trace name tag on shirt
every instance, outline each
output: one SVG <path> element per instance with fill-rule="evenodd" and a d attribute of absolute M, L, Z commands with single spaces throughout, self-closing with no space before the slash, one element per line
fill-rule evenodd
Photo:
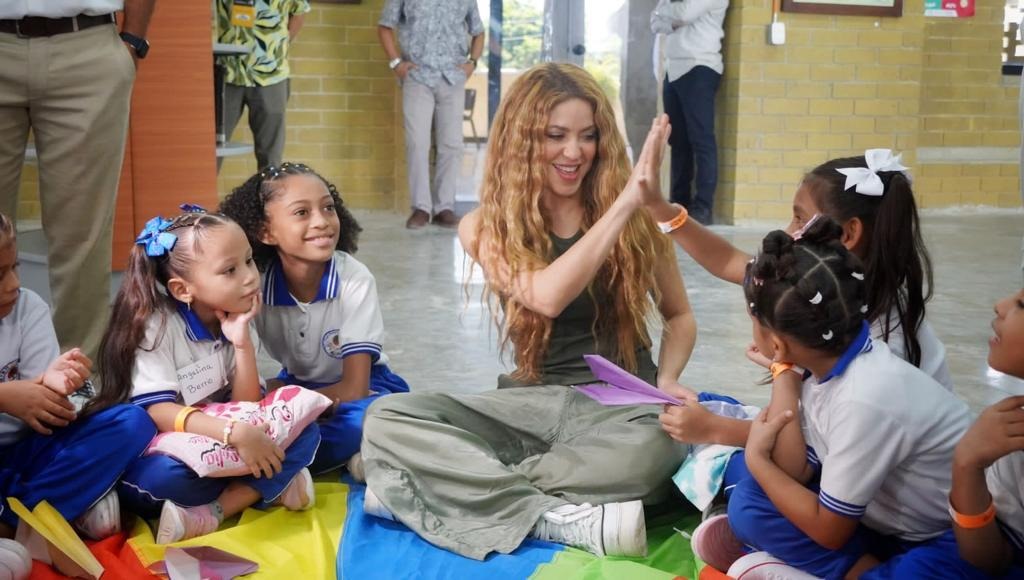
<path fill-rule="evenodd" d="M 255 0 L 233 0 L 231 8 L 230 17 L 231 25 L 249 28 L 254 27 L 256 13 L 255 8 Z"/>
<path fill-rule="evenodd" d="M 191 365 L 178 369 L 177 374 L 178 382 L 181 388 L 181 392 L 185 405 L 191 405 L 212 395 L 225 386 L 227 382 L 220 355 L 216 353 Z"/>

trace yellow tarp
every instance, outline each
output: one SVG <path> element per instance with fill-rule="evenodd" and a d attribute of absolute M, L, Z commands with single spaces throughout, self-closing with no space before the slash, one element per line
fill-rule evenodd
<path fill-rule="evenodd" d="M 245 578 L 264 579 L 294 578 L 335 580 L 338 548 L 345 520 L 348 485 L 317 481 L 315 485 L 317 502 L 313 509 L 303 512 L 290 512 L 280 506 L 266 511 L 247 509 L 239 518 L 226 521 L 217 532 L 171 545 L 180 547 L 193 546 L 213 546 L 259 563 L 259 571 Z M 150 527 L 143 521 L 137 520 L 128 543 L 145 566 L 162 560 L 165 546 L 156 545 Z"/>

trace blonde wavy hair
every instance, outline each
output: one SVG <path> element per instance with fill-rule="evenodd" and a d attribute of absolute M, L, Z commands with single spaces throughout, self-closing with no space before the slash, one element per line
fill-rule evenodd
<path fill-rule="evenodd" d="M 581 184 L 584 213 L 582 229 L 585 233 L 608 210 L 627 184 L 631 171 L 624 141 L 617 127 L 612 106 L 593 77 L 582 68 L 568 64 L 548 63 L 534 66 L 513 83 L 498 109 L 490 134 L 476 236 L 477 248 L 470 248 L 486 271 L 494 266 L 478 251 L 481 240 L 486 239 L 488 255 L 502 258 L 509 268 L 510 280 L 521 272 L 544 268 L 554 260 L 553 246 L 549 234 L 551 221 L 542 203 L 542 192 L 547 182 L 545 152 L 546 128 L 552 109 L 570 99 L 580 99 L 591 105 L 597 134 L 597 151 L 591 167 Z M 655 280 L 656 258 L 671 247 L 646 212 L 640 211 L 629 220 L 607 260 L 587 289 L 598 309 L 591 329 L 599 342 L 614 336 L 612 351 L 623 366 L 633 372 L 637 371 L 637 348 L 652 346 L 646 323 L 654 311 L 653 302 L 660 298 Z M 517 370 L 511 375 L 518 380 L 534 381 L 540 379 L 540 366 L 549 344 L 553 320 L 510 299 L 510 288 L 496 287 L 489 277 L 483 291 L 500 333 L 500 346 L 503 354 L 511 343 Z"/>

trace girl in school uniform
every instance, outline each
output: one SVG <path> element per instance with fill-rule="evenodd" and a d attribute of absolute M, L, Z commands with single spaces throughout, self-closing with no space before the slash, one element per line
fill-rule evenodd
<path fill-rule="evenodd" d="M 816 577 L 911 578 L 985 577 L 982 572 L 959 557 L 950 524 L 947 504 L 953 448 L 971 422 L 967 405 L 937 384 L 934 379 L 896 355 L 884 341 L 872 337 L 864 313 L 868 311 L 866 271 L 841 242 L 843 229 L 829 219 L 818 219 L 796 240 L 783 230 L 768 234 L 756 259 L 748 267 L 744 288 L 758 351 L 770 360 L 773 379 L 771 405 L 752 423 L 745 459 L 751 476 L 739 481 L 729 500 L 727 522 L 741 543 L 775 556 L 757 564 L 761 570 L 784 563 Z"/>
<path fill-rule="evenodd" d="M 279 504 L 291 510 L 307 509 L 314 501 L 312 480 L 307 469 L 320 439 L 316 424 L 306 428 L 284 453 L 259 427 L 205 415 L 191 406 L 201 402 L 260 401 L 263 385 L 257 371 L 258 334 L 249 327 L 260 306 L 259 279 L 248 243 L 239 225 L 224 216 L 208 214 L 193 206 L 182 206 L 189 211 L 169 221 L 159 217 L 150 220 L 136 242 L 101 345 L 101 371 L 105 387 L 93 404 L 98 408 L 128 400 L 146 410 L 160 432 L 183 431 L 209 436 L 235 448 L 253 475 L 230 478 L 201 478 L 177 458 L 156 454 L 141 457 L 127 468 L 119 489 L 122 498 L 134 512 L 147 516 L 160 514 L 157 543 L 170 543 L 216 531 L 221 521 L 252 505 L 261 508 Z"/>
<path fill-rule="evenodd" d="M 10 218 L 0 213 L 0 499 L 0 537 L 13 537 L 19 518 L 7 503 L 7 498 L 17 498 L 31 509 L 45 499 L 81 532 L 92 539 L 101 539 L 120 530 L 120 503 L 112 488 L 128 464 L 141 454 L 155 433 L 153 424 L 142 410 L 130 405 L 116 405 L 94 414 L 77 414 L 69 396 L 83 386 L 90 375 L 92 363 L 79 349 L 72 349 L 61 355 L 48 306 L 35 292 L 20 287 L 15 228 Z"/>
<path fill-rule="evenodd" d="M 793 235 L 816 215 L 828 216 L 843 227 L 841 243 L 861 260 L 865 268 L 867 319 L 870 324 L 871 336 L 885 341 L 893 353 L 918 367 L 948 390 L 952 390 L 952 381 L 946 361 L 945 348 L 925 319 L 925 305 L 931 295 L 932 273 L 929 256 L 920 232 L 919 220 L 909 175 L 897 156 L 887 149 L 871 149 L 862 156 L 834 159 L 820 165 L 804 176 L 793 198 L 793 218 L 785 230 Z M 694 220 L 686 220 L 670 233 L 673 239 L 709 272 L 724 280 L 740 284 L 751 256 Z M 750 427 L 746 421 L 712 415 L 697 405 L 670 409 L 663 417 L 666 429 L 676 437 L 692 443 L 719 443 L 742 447 Z M 646 207 L 653 217 L 661 222 L 686 210 L 662 199 L 653 199 Z"/>
<path fill-rule="evenodd" d="M 960 554 L 965 559 L 993 575 L 1017 578 L 1024 576 L 1024 396 L 1011 396 L 985 409 L 957 446 L 954 456 L 950 508 Z M 992 323 L 994 334 L 989 343 L 988 364 L 995 370 L 1024 379 L 1024 288 L 995 304 L 996 316 Z"/>
<path fill-rule="evenodd" d="M 255 322 L 269 354 L 284 366 L 277 380 L 284 384 L 296 384 L 315 389 L 335 401 L 333 413 L 319 425 L 322 441 L 310 470 L 316 474 L 347 464 L 358 480 L 362 478 L 357 455 L 361 441 L 363 419 L 367 406 L 385 394 L 409 392 L 407 382 L 389 369 L 387 356 L 382 348 L 384 330 L 375 279 L 369 269 L 352 255 L 356 250 L 359 225 L 343 203 L 335 186 L 304 164 L 285 163 L 278 167 L 272 166 L 251 177 L 224 200 L 220 210 L 240 224 L 248 236 L 257 266 L 263 273 L 262 295 L 265 306 Z"/>

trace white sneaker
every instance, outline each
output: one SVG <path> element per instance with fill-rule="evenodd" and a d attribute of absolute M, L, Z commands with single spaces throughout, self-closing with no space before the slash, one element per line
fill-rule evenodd
<path fill-rule="evenodd" d="M 157 544 L 168 544 L 200 536 L 216 531 L 220 524 L 220 519 L 213 512 L 209 504 L 193 507 L 181 507 L 170 501 L 164 501 L 158 526 L 158 532 L 155 540 Z"/>
<path fill-rule="evenodd" d="M 781 560 L 766 552 L 754 552 L 741 557 L 730 566 L 726 575 L 737 580 L 821 580 L 817 577 L 786 564 Z"/>
<path fill-rule="evenodd" d="M 363 461 L 360 453 L 355 453 L 349 460 L 347 464 L 347 468 L 351 476 L 356 482 L 365 483 L 365 474 Z"/>
<path fill-rule="evenodd" d="M 365 513 L 376 517 L 393 521 L 397 521 L 393 514 L 380 500 L 368 486 L 364 494 L 364 504 L 363 508 Z"/>
<path fill-rule="evenodd" d="M 121 515 L 118 494 L 111 489 L 74 522 L 76 529 L 91 540 L 100 540 L 120 532 L 121 528 Z"/>
<path fill-rule="evenodd" d="M 291 511 L 304 511 L 310 509 L 315 503 L 315 492 L 312 477 L 308 469 L 304 468 L 296 474 L 282 493 L 273 503 L 276 505 L 280 505 Z"/>
<path fill-rule="evenodd" d="M 647 548 L 645 522 L 642 501 L 637 500 L 628 502 L 603 504 L 599 506 L 567 504 L 544 513 L 530 534 L 534 538 L 568 545 L 588 551 L 598 556 L 646 556 Z"/>
<path fill-rule="evenodd" d="M 0 540 L 0 578 L 15 580 L 25 580 L 29 577 L 32 567 L 32 560 L 27 548 L 14 540 L 4 538 Z"/>

